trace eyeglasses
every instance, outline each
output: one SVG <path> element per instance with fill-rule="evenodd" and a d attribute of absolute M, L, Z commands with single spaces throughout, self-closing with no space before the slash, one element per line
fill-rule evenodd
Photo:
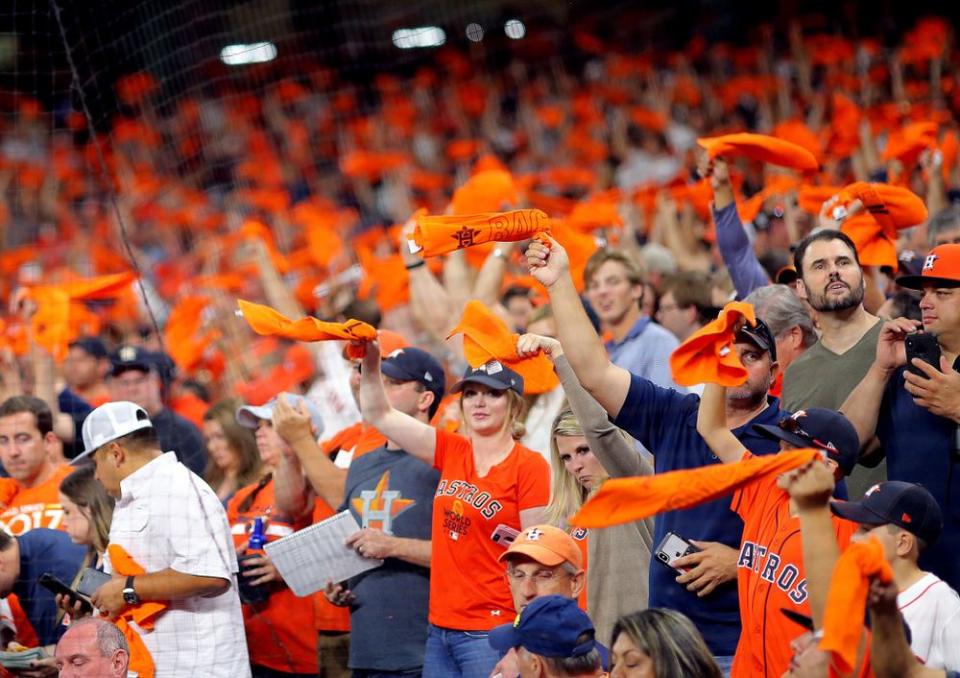
<path fill-rule="evenodd" d="M 831 443 L 822 441 L 805 431 L 800 425 L 797 419 L 789 417 L 780 421 L 778 425 L 781 429 L 804 438 L 815 446 L 825 450 L 834 450 L 835 446 Z"/>
<path fill-rule="evenodd" d="M 533 581 L 535 585 L 544 585 L 560 579 L 569 575 L 561 569 L 547 570 L 541 569 L 529 574 L 519 570 L 507 570 L 506 575 L 508 579 L 517 584 L 522 584 L 527 581 Z"/>

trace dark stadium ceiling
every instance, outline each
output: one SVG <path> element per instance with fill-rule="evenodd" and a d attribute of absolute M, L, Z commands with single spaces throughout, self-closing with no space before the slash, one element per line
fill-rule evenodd
<path fill-rule="evenodd" d="M 575 29 L 585 28 L 610 44 L 632 49 L 682 47 L 692 35 L 744 44 L 753 40 L 757 26 L 771 21 L 782 27 L 797 16 L 819 15 L 819 30 L 840 29 L 847 33 L 870 32 L 892 35 L 924 13 L 957 14 L 957 3 L 932 0 L 858 2 L 854 0 L 783 1 L 764 4 L 734 0 L 254 0 L 243 2 L 214 0 L 10 0 L 0 3 L 0 88 L 30 92 L 53 104 L 69 93 L 73 79 L 68 50 L 81 85 L 101 94 L 92 104 L 109 109 L 108 93 L 118 75 L 148 68 L 171 90 L 202 86 L 205 78 L 225 77 L 219 53 L 225 46 L 269 41 L 277 47 L 277 64 L 288 70 L 291 63 L 321 63 L 337 69 L 342 76 L 363 82 L 381 70 L 414 68 L 435 58 L 434 48 L 397 49 L 395 31 L 435 26 L 443 31 L 444 43 L 496 62 L 518 52 L 536 60 L 538 49 L 559 50 Z M 510 19 L 522 22 L 524 38 L 512 41 L 503 30 Z M 466 35 L 469 24 L 477 25 L 484 36 L 481 42 L 471 42 Z M 228 77 L 237 77 L 242 69 L 234 69 Z"/>

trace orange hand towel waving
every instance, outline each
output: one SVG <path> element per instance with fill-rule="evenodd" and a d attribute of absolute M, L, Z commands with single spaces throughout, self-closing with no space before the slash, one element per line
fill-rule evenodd
<path fill-rule="evenodd" d="M 518 335 L 511 333 L 505 323 L 480 302 L 475 300 L 467 303 L 461 320 L 447 337 L 460 333 L 464 335 L 464 354 L 471 367 L 477 367 L 493 359 L 498 360 L 524 377 L 524 390 L 526 394 L 537 394 L 546 392 L 556 387 L 559 382 L 549 358 L 541 353 L 529 358 L 519 356 L 516 350 Z"/>
<path fill-rule="evenodd" d="M 673 377 L 677 384 L 683 386 L 691 386 L 702 383 L 717 383 L 724 386 L 738 386 L 746 380 L 747 373 L 734 347 L 736 325 L 743 319 L 752 326 L 756 325 L 755 313 L 752 305 L 742 302 L 732 302 L 726 305 L 717 319 L 709 323 L 693 334 L 673 351 L 670 358 L 670 366 Z"/>
<path fill-rule="evenodd" d="M 155 668 L 151 654 L 138 633 L 129 623 L 133 622 L 144 631 L 151 631 L 158 616 L 166 610 L 167 604 L 156 602 L 144 602 L 139 605 L 125 609 L 114 622 L 127 640 L 130 650 L 130 670 L 135 671 L 140 678 L 154 678 Z M 146 574 L 145 570 L 135 561 L 123 547 L 116 544 L 109 544 L 107 550 L 114 573 L 123 576 L 134 576 Z"/>
<path fill-rule="evenodd" d="M 585 504 L 570 520 L 571 524 L 584 528 L 604 527 L 637 521 L 663 512 L 689 508 L 730 494 L 758 478 L 780 474 L 808 463 L 821 453 L 812 449 L 799 449 L 776 454 L 752 457 L 736 463 L 715 465 L 648 476 L 607 480 L 596 495 Z"/>
<path fill-rule="evenodd" d="M 38 286 L 30 288 L 27 293 L 38 308 L 30 321 L 34 340 L 49 351 L 57 361 L 65 357 L 69 342 L 76 338 L 80 330 L 73 321 L 85 310 L 76 304 L 86 300 L 111 298 L 126 288 L 138 278 L 132 273 L 123 273 L 70 281 L 58 284 Z"/>
<path fill-rule="evenodd" d="M 369 324 L 356 320 L 349 320 L 343 323 L 327 322 L 311 317 L 305 317 L 295 321 L 289 319 L 270 307 L 242 300 L 237 300 L 240 310 L 244 318 L 255 332 L 262 335 L 282 337 L 299 341 L 311 342 L 330 340 L 342 340 L 368 342 L 377 338 L 376 329 Z M 355 354 L 353 347 L 347 347 L 350 357 L 363 357 Z"/>
<path fill-rule="evenodd" d="M 743 157 L 770 164 L 806 171 L 816 171 L 820 166 L 815 156 L 808 149 L 786 140 L 771 136 L 751 133 L 736 133 L 713 137 L 697 139 L 697 143 L 706 150 L 710 159 L 722 156 L 729 157 Z"/>
<path fill-rule="evenodd" d="M 896 269 L 898 263 L 896 245 L 899 230 L 921 224 L 927 220 L 928 212 L 922 200 L 907 188 L 881 183 L 856 182 L 845 187 L 838 195 L 838 204 L 844 205 L 858 199 L 862 202 L 865 214 L 859 214 L 843 222 L 841 230 L 854 241 L 861 263 L 865 265 L 888 266 Z"/>
<path fill-rule="evenodd" d="M 884 557 L 883 548 L 879 541 L 872 537 L 869 541 L 853 543 L 842 553 L 835 566 L 830 584 L 823 624 L 823 638 L 819 648 L 832 653 L 831 675 L 835 675 L 834 666 L 844 675 L 853 670 L 863 629 L 863 622 L 871 577 L 878 576 L 885 584 L 893 580 L 893 570 Z"/>
<path fill-rule="evenodd" d="M 544 212 L 534 209 L 523 209 L 506 212 L 489 212 L 470 215 L 418 216 L 413 236 L 413 242 L 423 250 L 419 253 L 425 258 L 447 254 L 456 250 L 491 242 L 509 242 L 526 240 L 542 232 L 549 232 L 549 220 Z"/>

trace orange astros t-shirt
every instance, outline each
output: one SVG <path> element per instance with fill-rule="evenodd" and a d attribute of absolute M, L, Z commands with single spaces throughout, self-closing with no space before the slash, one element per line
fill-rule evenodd
<path fill-rule="evenodd" d="M 59 499 L 59 487 L 62 480 L 75 469 L 67 465 L 62 465 L 56 468 L 52 476 L 46 482 L 29 489 L 16 485 L 16 493 L 9 501 L 6 508 L 0 515 L 0 529 L 4 529 L 14 536 L 18 536 L 32 529 L 40 527 L 63 530 L 63 509 Z"/>
<path fill-rule="evenodd" d="M 318 670 L 317 637 L 314 627 L 314 606 L 311 598 L 297 598 L 290 589 L 285 586 L 274 588 L 268 600 L 261 604 L 246 604 L 242 606 L 251 664 L 283 672 L 302 674 L 314 674 Z M 274 484 L 271 479 L 257 494 L 249 508 L 240 514 L 239 507 L 258 485 L 252 484 L 240 489 L 230 500 L 227 511 L 235 546 L 247 545 L 254 520 L 258 517 L 263 518 L 265 534 L 269 543 L 308 526 L 309 520 L 290 521 L 288 517 L 278 514 L 275 508 Z"/>
<path fill-rule="evenodd" d="M 790 515 L 788 494 L 776 486 L 777 480 L 775 476 L 748 484 L 733 495 L 730 508 L 743 518 L 744 525 L 738 562 L 738 592 L 740 603 L 742 629 L 731 672 L 733 678 L 762 677 L 778 678 L 787 671 L 792 655 L 790 641 L 803 633 L 803 629 L 780 612 L 781 608 L 789 609 L 806 616 L 810 615 L 799 519 Z M 835 517 L 833 522 L 840 549 L 845 549 L 859 525 Z"/>
<path fill-rule="evenodd" d="M 497 561 L 505 548 L 490 538 L 501 523 L 520 531 L 520 511 L 545 506 L 549 500 L 549 466 L 541 455 L 516 443 L 506 459 L 495 466 L 482 478 L 475 472 L 472 445 L 467 437 L 437 429 L 434 466 L 441 472 L 433 507 L 429 621 L 438 626 L 458 630 L 483 631 L 512 620 L 515 614 L 503 564 Z"/>

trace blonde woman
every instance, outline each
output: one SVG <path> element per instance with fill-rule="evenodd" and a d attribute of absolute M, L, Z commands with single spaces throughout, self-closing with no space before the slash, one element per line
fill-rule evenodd
<path fill-rule="evenodd" d="M 549 467 L 543 457 L 516 442 L 522 436 L 523 378 L 496 360 L 468 371 L 450 392 L 461 393 L 460 408 L 467 435 L 459 435 L 434 428 L 392 407 L 381 378 L 379 345 L 368 344 L 361 368 L 360 399 L 362 418 L 408 454 L 437 469 L 441 476 L 433 504 L 429 621 L 423 668 L 423 678 L 487 678 L 501 656 L 487 643 L 488 630 L 514 617 L 513 602 L 499 557 L 504 552 L 504 536 L 540 523 L 549 497 Z"/>
<path fill-rule="evenodd" d="M 640 455 L 633 443 L 624 433 L 610 422 L 605 411 L 581 386 L 565 357 L 558 340 L 528 333 L 518 339 L 518 354 L 531 355 L 542 349 L 551 358 L 569 402 L 569 408 L 561 412 L 554 422 L 551 438 L 552 490 L 545 521 L 567 530 L 567 520 L 608 477 L 627 477 L 651 474 L 653 469 Z M 618 616 L 647 607 L 649 569 L 653 529 L 652 519 L 602 529 L 570 531 L 576 540 L 587 542 L 585 561 L 587 572 L 586 598 L 588 610 L 599 637 L 608 637 Z"/>

